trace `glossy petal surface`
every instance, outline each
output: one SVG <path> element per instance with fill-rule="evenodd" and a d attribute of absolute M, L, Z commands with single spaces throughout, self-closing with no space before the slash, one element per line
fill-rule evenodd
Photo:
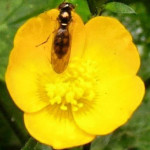
<path fill-rule="evenodd" d="M 41 142 L 52 146 L 56 149 L 63 149 L 63 148 L 75 146 L 82 145 L 91 141 L 96 136 L 93 136 L 89 134 L 86 133 L 80 129 L 78 127 L 75 123 L 73 118 L 70 112 L 65 111 L 61 111 L 55 107 L 47 107 L 39 112 L 30 114 L 25 113 L 24 118 L 25 123 L 26 127 L 31 135 Z"/>
<path fill-rule="evenodd" d="M 101 70 L 100 74 L 101 78 L 101 79 L 106 78 L 106 79 L 111 78 L 111 79 L 115 78 L 119 76 L 125 76 L 129 74 L 134 75 L 132 74 L 136 74 L 140 65 L 140 61 L 138 52 L 135 46 L 132 41 L 132 38 L 130 34 L 120 22 L 114 18 L 108 17 L 96 17 L 92 19 L 85 25 L 86 33 L 86 44 L 84 56 L 87 59 L 92 59 L 97 62 Z"/>
<path fill-rule="evenodd" d="M 101 82 L 99 86 L 99 92 L 96 99 L 95 99 L 86 105 L 82 111 L 76 112 L 73 113 L 75 120 L 80 128 L 81 128 L 87 132 L 93 134 L 102 135 L 107 134 L 111 132 L 126 122 L 130 117 L 135 110 L 140 104 L 142 100 L 144 93 L 144 85 L 140 78 L 135 76 L 135 77 L 130 76 L 132 77 L 121 78 L 114 81 Z"/>

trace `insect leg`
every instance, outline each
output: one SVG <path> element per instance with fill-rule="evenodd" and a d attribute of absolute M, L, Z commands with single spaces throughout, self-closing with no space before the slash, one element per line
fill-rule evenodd
<path fill-rule="evenodd" d="M 38 47 L 44 44 L 49 40 L 50 36 L 50 34 L 47 39 L 45 39 L 47 40 L 35 46 Z"/>
<path fill-rule="evenodd" d="M 50 37 L 50 34 L 45 41 L 35 46 L 38 47 L 48 42 L 48 41 Z M 55 30 L 51 33 L 54 33 L 58 30 Z"/>

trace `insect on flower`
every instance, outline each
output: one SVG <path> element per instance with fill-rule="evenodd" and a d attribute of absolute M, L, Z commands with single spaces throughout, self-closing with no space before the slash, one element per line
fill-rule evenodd
<path fill-rule="evenodd" d="M 118 128 L 127 122 L 134 112 L 140 105 L 145 91 L 143 81 L 137 76 L 137 72 L 140 66 L 140 60 L 138 52 L 131 35 L 121 23 L 117 19 L 106 16 L 98 16 L 91 19 L 85 24 L 80 16 L 73 10 L 74 6 L 69 3 L 61 3 L 57 9 L 52 9 L 42 13 L 37 16 L 30 19 L 19 28 L 14 39 L 14 46 L 10 56 L 8 65 L 5 77 L 7 86 L 11 96 L 15 103 L 24 113 L 24 120 L 25 126 L 31 136 L 40 142 L 51 146 L 55 149 L 66 149 L 86 144 L 95 139 L 97 135 L 105 135 L 111 133 Z"/>
<path fill-rule="evenodd" d="M 70 56 L 70 36 L 68 28 L 70 23 L 72 20 L 71 11 L 76 7 L 70 3 L 61 3 L 58 8 L 60 11 L 58 18 L 59 26 L 59 27 L 55 36 L 54 37 L 53 47 L 51 53 L 51 60 L 52 66 L 56 73 L 62 73 L 66 68 L 68 64 Z"/>

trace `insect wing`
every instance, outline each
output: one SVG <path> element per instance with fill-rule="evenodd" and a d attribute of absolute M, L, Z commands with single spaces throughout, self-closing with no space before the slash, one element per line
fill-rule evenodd
<path fill-rule="evenodd" d="M 61 58 L 58 58 L 58 57 L 55 52 L 54 49 L 55 48 L 52 48 L 51 55 L 51 62 L 52 66 L 56 73 L 62 73 L 67 67 L 69 62 L 71 50 L 71 46 L 69 46 L 68 49 L 67 53 Z"/>

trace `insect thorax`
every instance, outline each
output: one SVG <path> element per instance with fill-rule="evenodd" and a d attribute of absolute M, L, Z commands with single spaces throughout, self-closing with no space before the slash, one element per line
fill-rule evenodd
<path fill-rule="evenodd" d="M 58 18 L 60 25 L 64 25 L 68 26 L 71 21 L 72 18 L 71 13 L 70 11 L 62 10 L 61 10 L 59 15 Z"/>

